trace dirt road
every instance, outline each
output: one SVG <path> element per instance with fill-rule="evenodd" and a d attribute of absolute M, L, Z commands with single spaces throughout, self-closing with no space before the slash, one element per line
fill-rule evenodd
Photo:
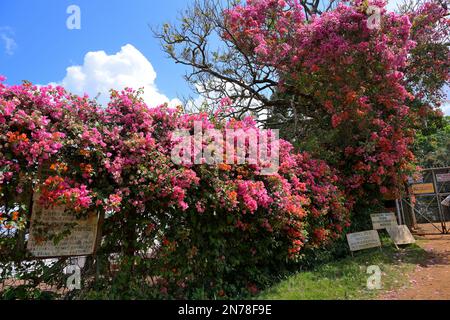
<path fill-rule="evenodd" d="M 422 265 L 418 265 L 415 269 L 409 276 L 409 284 L 398 290 L 385 293 L 380 298 L 384 300 L 450 300 L 450 235 L 443 236 L 424 236 L 418 243 L 421 247 L 427 251 L 428 255 L 426 260 Z"/>

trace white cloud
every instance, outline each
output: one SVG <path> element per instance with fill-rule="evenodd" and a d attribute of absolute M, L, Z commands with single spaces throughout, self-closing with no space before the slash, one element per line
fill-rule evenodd
<path fill-rule="evenodd" d="M 5 52 L 8 55 L 13 55 L 16 48 L 17 48 L 17 44 L 13 37 L 14 36 L 14 32 L 11 28 L 6 26 L 7 27 L 0 27 L 0 37 L 4 44 Z"/>
<path fill-rule="evenodd" d="M 112 55 L 108 55 L 103 51 L 89 52 L 85 55 L 83 65 L 68 66 L 66 76 L 59 84 L 65 87 L 69 91 L 80 95 L 87 93 L 92 99 L 98 96 L 98 100 L 102 105 L 106 105 L 109 100 L 109 90 L 112 89 L 120 90 L 126 87 L 130 87 L 134 89 L 144 88 L 144 99 L 147 104 L 152 107 L 168 102 L 172 107 L 182 103 L 177 99 L 170 99 L 163 94 L 159 92 L 155 82 L 157 75 L 152 65 L 142 53 L 129 43 L 122 47 L 120 51 Z"/>

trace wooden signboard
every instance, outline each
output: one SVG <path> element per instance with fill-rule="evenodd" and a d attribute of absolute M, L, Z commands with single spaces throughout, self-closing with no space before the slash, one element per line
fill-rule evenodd
<path fill-rule="evenodd" d="M 436 178 L 437 182 L 450 182 L 450 173 L 447 173 L 443 174 L 436 174 Z"/>
<path fill-rule="evenodd" d="M 396 245 L 402 245 L 415 243 L 415 239 L 412 235 L 409 229 L 406 225 L 398 225 L 400 226 L 390 227 L 386 228 L 391 238 Z"/>
<path fill-rule="evenodd" d="M 381 247 L 381 242 L 377 230 L 371 230 L 362 232 L 347 234 L 347 240 L 351 251 L 357 251 L 365 249 L 377 247 Z"/>
<path fill-rule="evenodd" d="M 412 192 L 415 194 L 428 194 L 433 193 L 435 192 L 434 185 L 431 183 L 427 183 L 423 184 L 416 184 L 412 185 Z"/>
<path fill-rule="evenodd" d="M 37 200 L 39 197 L 35 195 L 33 203 L 33 208 L 30 227 L 30 232 L 28 240 L 27 248 L 34 257 L 41 258 L 49 258 L 69 256 L 81 256 L 90 255 L 94 253 L 97 240 L 98 222 L 98 216 L 94 213 L 83 219 L 77 219 L 74 213 L 65 211 L 65 206 L 58 206 L 46 208 L 39 204 Z M 68 230 L 70 234 L 61 236 L 59 241 L 54 241 L 47 238 L 50 235 L 59 235 Z"/>
<path fill-rule="evenodd" d="M 371 218 L 374 230 L 378 230 L 387 228 L 388 227 L 398 226 L 397 220 L 394 213 L 392 212 L 386 212 L 388 213 L 383 213 L 371 214 Z"/>

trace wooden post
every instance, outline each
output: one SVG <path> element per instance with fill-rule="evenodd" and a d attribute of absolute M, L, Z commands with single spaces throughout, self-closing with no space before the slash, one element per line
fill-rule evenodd
<path fill-rule="evenodd" d="M 103 211 L 99 214 L 98 218 L 97 235 L 94 250 L 92 257 L 95 264 L 95 281 L 97 282 L 100 275 L 100 264 L 97 253 L 99 248 L 101 245 L 102 236 L 102 232 L 104 220 L 105 215 Z"/>
<path fill-rule="evenodd" d="M 437 202 L 439 215 L 440 216 L 442 231 L 442 233 L 446 233 L 447 232 L 446 228 L 445 219 L 443 212 L 442 203 L 441 205 L 439 190 L 438 190 L 436 174 L 434 170 L 432 170 L 432 174 L 433 182 L 435 197 Z"/>

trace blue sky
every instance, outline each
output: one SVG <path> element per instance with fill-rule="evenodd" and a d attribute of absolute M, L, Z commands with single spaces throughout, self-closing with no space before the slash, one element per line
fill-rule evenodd
<path fill-rule="evenodd" d="M 152 1 L 148 0 L 90 0 L 41 0 L 37 1 L 21 0 L 8 1 L 0 0 L 0 73 L 6 76 L 10 84 L 19 83 L 24 79 L 41 84 L 62 81 L 66 75 L 66 68 L 75 65 L 83 65 L 85 56 L 89 52 L 104 50 L 107 55 L 113 55 L 119 52 L 123 46 L 130 44 L 150 61 L 157 74 L 156 86 L 166 95 L 171 98 L 187 93 L 189 89 L 183 78 L 184 69 L 167 58 L 160 48 L 158 40 L 153 37 L 148 25 L 156 26 L 168 21 L 175 21 L 178 12 L 187 6 L 187 0 Z M 70 15 L 66 13 L 68 6 L 73 4 L 79 6 L 81 11 L 81 30 L 69 30 L 66 26 L 66 21 Z"/>
<path fill-rule="evenodd" d="M 184 67 L 176 64 L 165 56 L 149 27 L 161 25 L 165 22 L 175 22 L 179 11 L 183 10 L 191 0 L 90 0 L 40 0 L 36 1 L 24 0 L 0 0 L 0 73 L 8 78 L 7 83 L 16 84 L 25 79 L 37 84 L 59 83 L 77 94 L 87 93 L 94 98 L 101 91 L 100 102 L 106 102 L 108 89 L 112 87 L 119 88 L 125 86 L 144 87 L 148 104 L 157 104 L 167 101 L 178 102 L 175 98 L 191 94 L 190 88 L 183 79 Z M 69 16 L 66 9 L 71 5 L 77 5 L 81 11 L 81 30 L 69 30 L 65 24 Z M 387 8 L 394 9 L 398 0 L 391 0 Z M 450 114 L 450 107 L 447 105 L 447 113 Z"/>

